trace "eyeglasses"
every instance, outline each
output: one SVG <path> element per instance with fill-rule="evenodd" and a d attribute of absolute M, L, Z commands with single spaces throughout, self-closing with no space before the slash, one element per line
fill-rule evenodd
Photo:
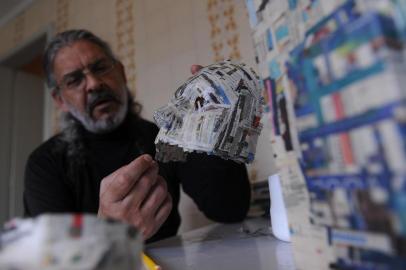
<path fill-rule="evenodd" d="M 86 83 L 86 75 L 89 73 L 95 77 L 99 79 L 106 75 L 114 69 L 116 62 L 112 60 L 108 59 L 102 59 L 88 65 L 86 68 L 82 69 L 76 70 L 67 74 L 62 78 L 61 83 L 57 87 L 57 89 L 76 90 L 83 89 Z"/>

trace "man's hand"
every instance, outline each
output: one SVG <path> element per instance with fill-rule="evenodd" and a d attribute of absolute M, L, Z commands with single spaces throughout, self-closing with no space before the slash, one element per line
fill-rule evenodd
<path fill-rule="evenodd" d="M 157 231 L 167 218 L 172 208 L 172 199 L 167 190 L 167 186 L 165 181 L 158 173 L 158 164 L 148 155 L 144 155 L 139 157 L 127 165 L 122 167 L 102 180 L 100 190 L 100 200 L 98 214 L 99 217 L 107 217 L 117 219 L 126 222 L 135 226 L 141 231 L 145 239 L 149 238 Z"/>

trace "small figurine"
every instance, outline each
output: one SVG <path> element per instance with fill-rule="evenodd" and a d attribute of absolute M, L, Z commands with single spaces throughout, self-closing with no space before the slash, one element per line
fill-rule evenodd
<path fill-rule="evenodd" d="M 69 270 L 73 269 L 82 270 L 105 270 L 109 269 L 126 270 L 142 269 L 143 265 L 141 259 L 143 245 L 142 237 L 134 227 L 116 221 L 104 220 L 89 214 L 58 214 L 56 215 L 43 215 L 36 218 L 20 219 L 14 219 L 5 226 L 5 230 L 0 233 L 0 269 L 5 270 Z"/>
<path fill-rule="evenodd" d="M 155 112 L 154 118 L 160 130 L 155 141 L 156 147 L 156 159 L 163 162 L 174 161 L 185 161 L 188 153 L 195 151 L 219 156 L 225 159 L 248 163 L 253 162 L 257 141 L 262 128 L 261 121 L 263 100 L 261 94 L 261 89 L 259 78 L 253 70 L 244 64 L 238 64 L 228 60 L 205 67 L 178 88 L 168 104 Z"/>

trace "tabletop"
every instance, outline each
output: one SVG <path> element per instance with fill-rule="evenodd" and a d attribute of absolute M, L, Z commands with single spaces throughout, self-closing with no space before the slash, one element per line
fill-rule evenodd
<path fill-rule="evenodd" d="M 165 270 L 181 270 L 185 269 L 202 270 L 223 269 L 243 270 L 252 269 L 259 270 L 263 269 L 270 270 L 295 270 L 291 246 L 291 244 L 278 240 L 273 236 L 269 227 L 269 219 L 259 218 L 254 219 L 249 219 L 241 223 L 233 224 L 215 224 L 188 232 L 181 235 L 170 238 L 146 245 L 146 252 Z"/>

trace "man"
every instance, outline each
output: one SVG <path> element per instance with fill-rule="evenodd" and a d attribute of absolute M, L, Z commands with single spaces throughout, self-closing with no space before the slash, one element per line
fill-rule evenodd
<path fill-rule="evenodd" d="M 158 132 L 157 126 L 139 117 L 139 106 L 133 102 L 126 84 L 126 79 L 123 65 L 114 56 L 106 43 L 88 31 L 82 30 L 71 30 L 59 34 L 50 42 L 45 53 L 44 66 L 48 85 L 52 92 L 52 96 L 58 107 L 62 110 L 64 126 L 63 131 L 45 142 L 30 155 L 26 167 L 24 201 L 26 215 L 33 216 L 47 212 L 82 212 L 97 213 L 101 217 L 115 218 L 134 225 L 140 229 L 146 239 L 152 241 L 175 235 L 180 223 L 180 217 L 178 212 L 179 192 L 180 185 L 194 200 L 207 217 L 219 222 L 234 222 L 242 220 L 247 213 L 250 197 L 250 190 L 245 166 L 215 157 L 201 154 L 192 154 L 186 163 L 174 162 L 159 164 L 151 158 L 155 155 L 154 140 Z M 192 72 L 196 72 L 199 68 L 193 65 Z"/>

